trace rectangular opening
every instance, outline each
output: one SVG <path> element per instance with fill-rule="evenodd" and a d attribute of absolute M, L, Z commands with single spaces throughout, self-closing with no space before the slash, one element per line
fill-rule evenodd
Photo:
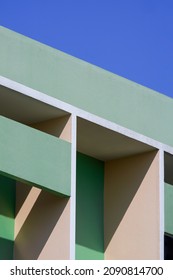
<path fill-rule="evenodd" d="M 146 144 L 91 122 L 79 118 L 77 125 L 77 182 L 76 217 L 77 221 L 76 230 L 76 259 L 83 259 L 160 259 L 160 233 L 159 176 L 159 153 L 155 148 Z"/>

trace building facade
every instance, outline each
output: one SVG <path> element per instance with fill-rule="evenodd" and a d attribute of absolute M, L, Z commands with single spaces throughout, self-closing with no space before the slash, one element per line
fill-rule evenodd
<path fill-rule="evenodd" d="M 173 100 L 156 92 L 104 70 L 4 28 L 0 26 L 0 174 L 0 259 L 91 259 L 95 260 L 134 259 L 171 259 L 173 228 L 173 131 L 170 123 L 173 118 Z"/>

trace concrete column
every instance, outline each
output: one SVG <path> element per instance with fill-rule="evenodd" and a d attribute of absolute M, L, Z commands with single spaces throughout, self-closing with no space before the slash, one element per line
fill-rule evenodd
<path fill-rule="evenodd" d="M 158 153 L 154 151 L 130 157 L 109 161 L 105 163 L 105 191 L 104 220 L 105 242 L 105 259 L 160 259 L 160 229 L 159 196 L 159 157 Z"/>

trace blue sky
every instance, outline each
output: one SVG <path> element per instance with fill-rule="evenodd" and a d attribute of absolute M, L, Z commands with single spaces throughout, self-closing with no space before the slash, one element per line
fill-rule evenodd
<path fill-rule="evenodd" d="M 1 25 L 65 52 L 117 74 L 153 89 L 169 96 L 173 97 L 173 0 L 10 0 L 1 0 L 0 11 L 0 25 Z"/>

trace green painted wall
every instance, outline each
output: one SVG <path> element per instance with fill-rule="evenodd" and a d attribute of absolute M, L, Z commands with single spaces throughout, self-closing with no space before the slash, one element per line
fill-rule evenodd
<path fill-rule="evenodd" d="M 47 94 L 109 120 L 167 144 L 173 145 L 173 133 L 170 129 L 170 119 L 173 119 L 173 100 L 163 95 L 123 78 L 104 70 L 44 45 L 2 27 L 0 29 L 0 38 L 1 42 L 0 47 L 0 75 L 6 77 Z"/>
<path fill-rule="evenodd" d="M 173 185 L 171 185 L 167 183 L 165 183 L 165 203 L 164 201 L 165 209 L 165 232 L 173 235 Z"/>
<path fill-rule="evenodd" d="M 14 228 L 15 208 L 15 187 L 16 183 L 15 180 L 10 179 L 0 175 L 0 260 L 6 259 L 8 260 L 13 259 L 13 255 L 14 235 Z"/>
<path fill-rule="evenodd" d="M 19 123 L 0 116 L 0 173 L 25 182 L 51 190 L 63 195 L 70 195 L 71 179 L 71 144 L 67 142 L 55 137 L 42 132 Z"/>
<path fill-rule="evenodd" d="M 77 179 L 76 210 L 77 214 L 76 219 L 76 259 L 104 259 L 104 238 L 103 234 L 104 230 L 103 219 L 103 202 L 104 180 L 104 162 L 95 159 L 80 153 L 77 153 Z"/>

